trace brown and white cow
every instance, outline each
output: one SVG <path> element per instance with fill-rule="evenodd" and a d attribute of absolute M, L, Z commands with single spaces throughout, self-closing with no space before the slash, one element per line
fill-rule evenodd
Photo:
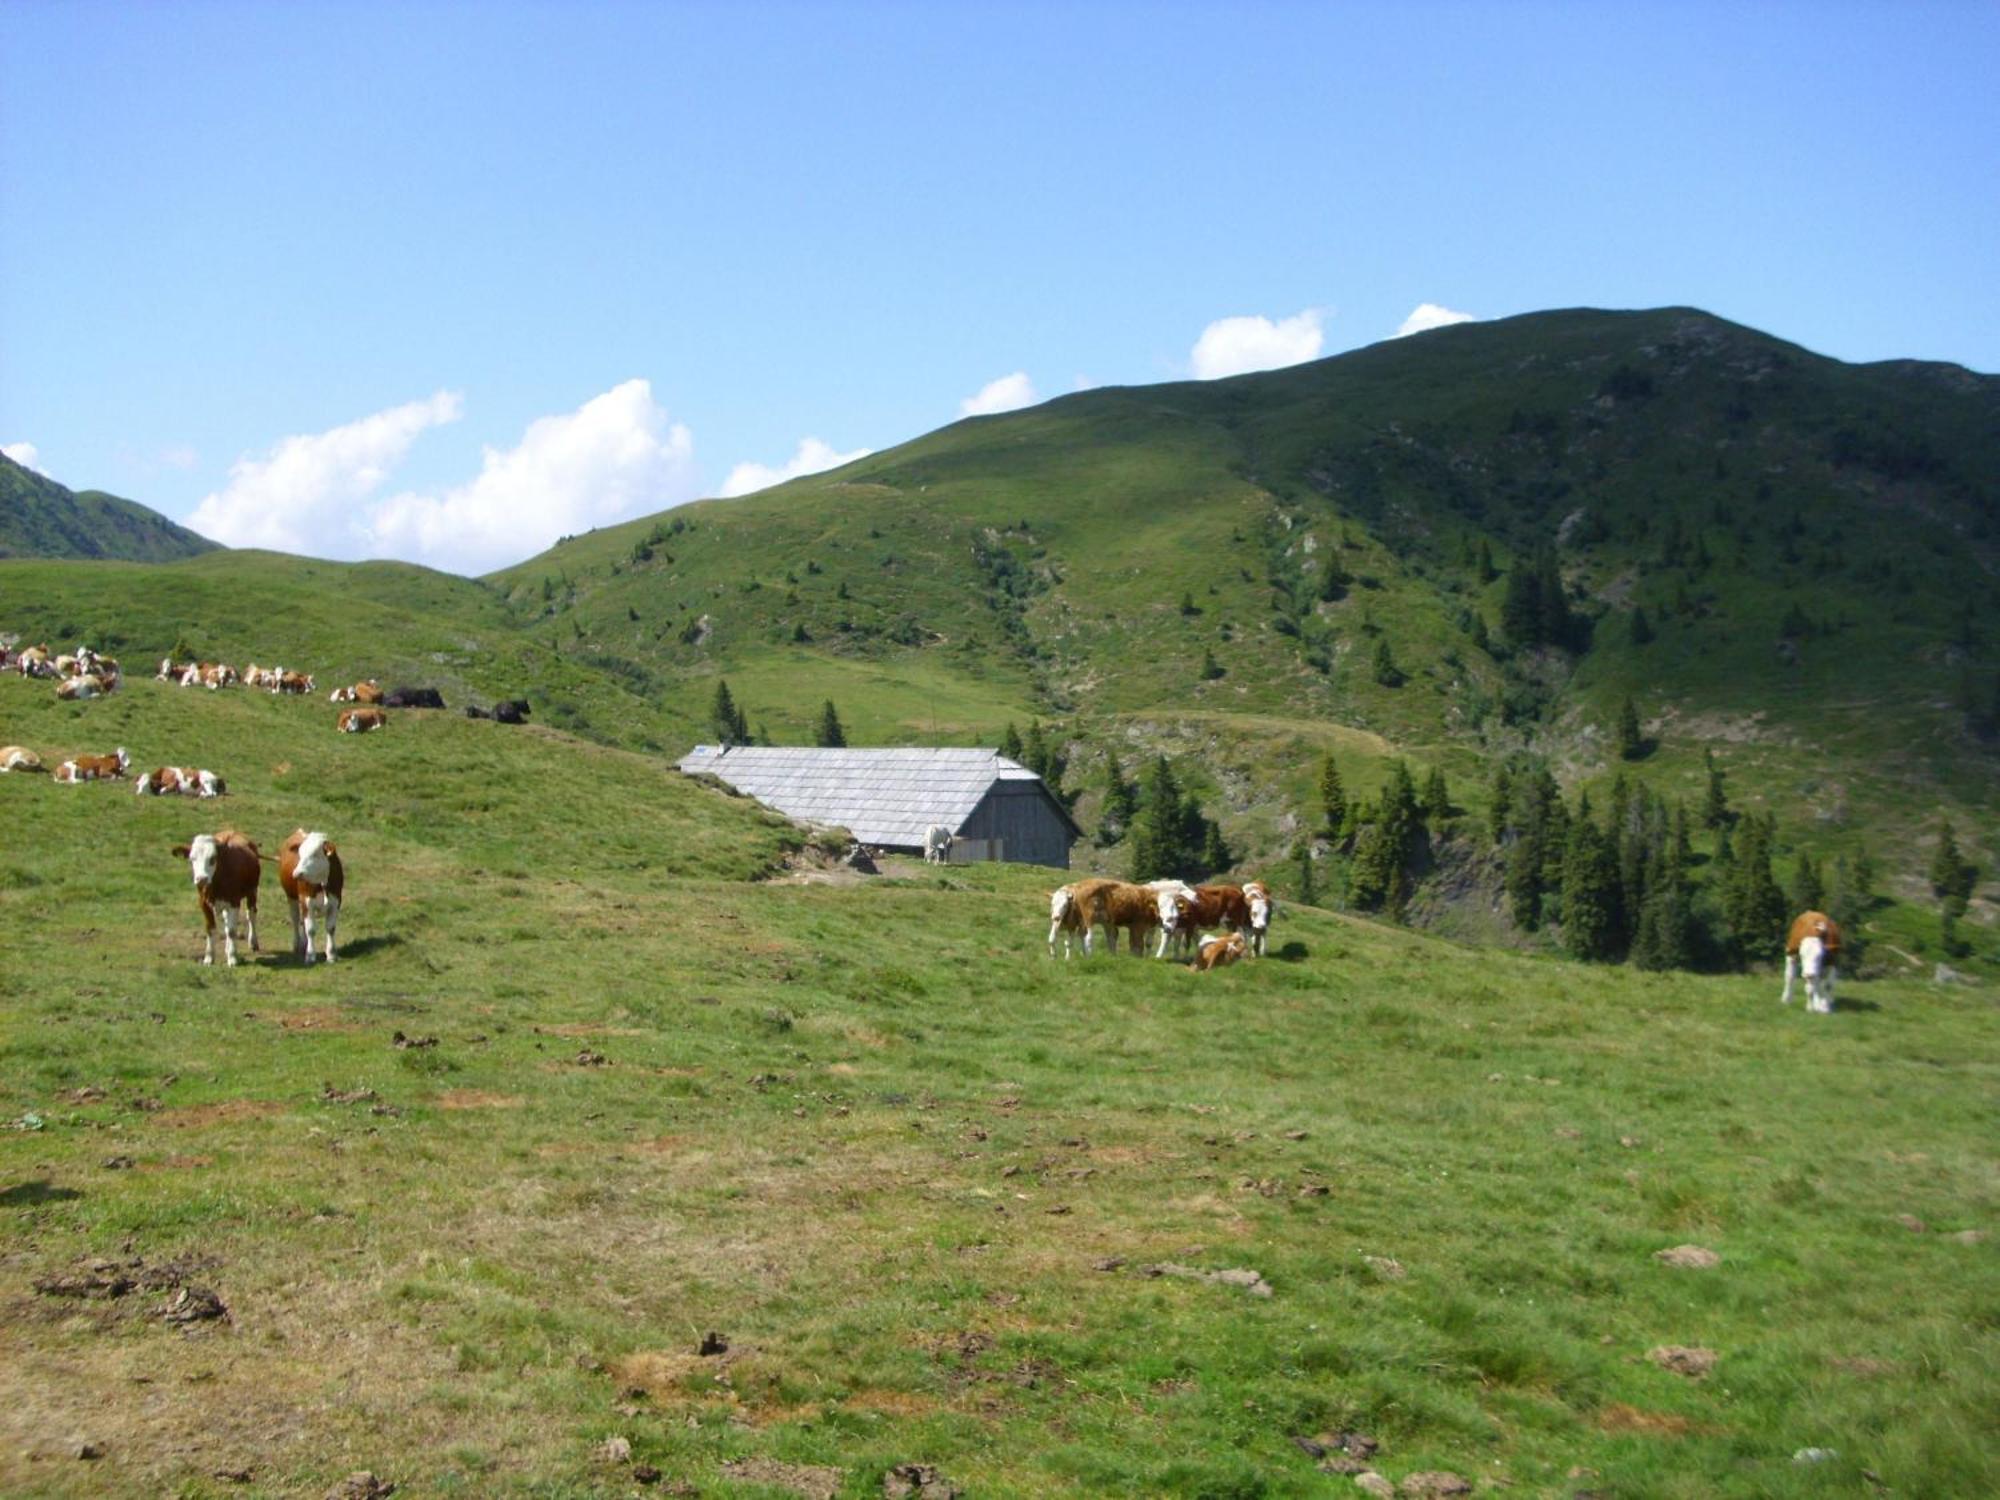
<path fill-rule="evenodd" d="M 1237 962 L 1246 955 L 1248 945 L 1242 932 L 1230 932 L 1201 940 L 1194 960 L 1188 967 L 1197 972 L 1205 972 Z"/>
<path fill-rule="evenodd" d="M 180 679 L 180 686 L 204 686 L 212 691 L 238 683 L 242 680 L 236 669 L 226 664 L 201 662 L 188 667 Z"/>
<path fill-rule="evenodd" d="M 1831 1014 L 1838 956 L 1842 945 L 1842 931 L 1832 918 L 1821 912 L 1809 910 L 1797 917 L 1790 926 L 1786 941 L 1785 980 L 1780 1003 L 1790 1004 L 1796 979 L 1801 972 L 1806 979 L 1808 1012 Z"/>
<path fill-rule="evenodd" d="M 203 834 L 173 849 L 175 856 L 187 859 L 205 924 L 205 948 L 202 964 L 212 964 L 217 910 L 221 913 L 226 964 L 237 965 L 233 918 L 247 905 L 246 934 L 252 951 L 259 949 L 256 931 L 257 892 L 261 877 L 261 857 L 255 842 L 233 830 L 225 830 L 213 835 Z"/>
<path fill-rule="evenodd" d="M 58 674 L 46 643 L 22 649 L 15 660 L 16 669 L 25 677 L 54 677 Z"/>
<path fill-rule="evenodd" d="M 276 679 L 268 685 L 274 694 L 289 695 L 302 695 L 312 692 L 315 687 L 314 678 L 309 674 L 281 670 L 276 673 Z"/>
<path fill-rule="evenodd" d="M 76 674 L 64 678 L 56 688 L 57 698 L 69 701 L 84 701 L 105 696 L 111 691 L 110 685 L 101 677 L 95 674 Z"/>
<path fill-rule="evenodd" d="M 373 678 L 335 689 L 329 694 L 330 701 L 366 704 L 378 704 L 384 694 L 378 680 Z"/>
<path fill-rule="evenodd" d="M 45 770 L 42 760 L 35 752 L 23 746 L 9 745 L 0 748 L 0 773 L 19 771 L 27 772 Z"/>
<path fill-rule="evenodd" d="M 100 779 L 122 778 L 129 765 L 129 754 L 123 746 L 110 755 L 82 755 L 65 760 L 55 770 L 54 779 L 59 782 L 77 783 Z"/>
<path fill-rule="evenodd" d="M 1191 945 L 1197 932 L 1203 928 L 1224 927 L 1233 932 L 1249 933 L 1253 927 L 1250 903 L 1243 888 L 1234 885 L 1206 884 L 1182 889 L 1187 894 L 1174 897 L 1171 912 L 1163 895 L 1161 915 L 1162 936 L 1158 956 L 1165 956 L 1171 939 L 1178 937 L 1184 945 Z"/>
<path fill-rule="evenodd" d="M 1275 902 L 1267 885 L 1260 881 L 1245 882 L 1242 889 L 1248 907 L 1250 952 L 1255 958 L 1265 956 L 1268 931 L 1275 912 Z"/>
<path fill-rule="evenodd" d="M 1090 934 L 1098 924 L 1106 927 L 1108 950 L 1116 953 L 1118 929 L 1127 933 L 1131 955 L 1142 956 L 1147 936 L 1161 925 L 1160 905 L 1164 894 L 1147 886 L 1112 880 L 1080 882 L 1078 888 L 1079 921 L 1085 933 L 1085 952 L 1090 953 Z"/>
<path fill-rule="evenodd" d="M 288 837 L 280 853 L 279 875 L 293 921 L 293 951 L 309 966 L 313 961 L 312 944 L 314 911 L 322 917 L 324 958 L 330 964 L 335 958 L 335 933 L 344 891 L 344 871 L 338 850 L 323 832 L 298 829 Z"/>
<path fill-rule="evenodd" d="M 222 778 L 211 771 L 202 768 L 164 766 L 142 775 L 135 784 L 135 796 L 177 794 L 201 798 L 213 798 L 226 793 L 226 785 Z"/>
<path fill-rule="evenodd" d="M 337 726 L 340 732 L 363 733 L 383 728 L 387 722 L 387 714 L 380 708 L 366 707 L 343 710 L 338 717 Z"/>

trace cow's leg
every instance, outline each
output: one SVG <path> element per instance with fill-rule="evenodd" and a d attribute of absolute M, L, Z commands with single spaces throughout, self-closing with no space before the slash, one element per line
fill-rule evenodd
<path fill-rule="evenodd" d="M 305 903 L 305 898 L 302 894 L 287 894 L 286 901 L 293 934 L 292 950 L 296 958 L 308 952 L 309 938 L 302 921 L 302 908 Z"/>
<path fill-rule="evenodd" d="M 254 889 L 246 899 L 246 914 L 245 919 L 249 944 L 252 951 L 260 951 L 256 926 L 257 908 L 257 900 Z"/>
<path fill-rule="evenodd" d="M 335 959 L 335 936 L 340 903 L 337 898 L 328 893 L 323 895 L 324 949 L 324 958 L 330 965 Z"/>
<path fill-rule="evenodd" d="M 212 904 L 205 898 L 198 898 L 204 922 L 205 932 L 205 941 L 204 954 L 201 962 L 205 965 L 212 965 L 214 959 L 215 915 Z"/>
<path fill-rule="evenodd" d="M 314 909 L 319 897 L 318 893 L 308 890 L 302 886 L 296 902 L 302 925 L 302 945 L 300 951 L 304 965 L 309 966 L 314 962 L 313 942 Z"/>
<path fill-rule="evenodd" d="M 1780 999 L 1782 1004 L 1789 1004 L 1792 999 L 1795 983 L 1799 968 L 1799 960 L 1796 953 L 1787 953 L 1785 961 L 1785 971 L 1784 984 Z"/>
<path fill-rule="evenodd" d="M 234 916 L 236 907 L 226 904 L 221 909 L 220 915 L 224 944 L 226 966 L 234 966 L 238 964 L 234 935 Z"/>

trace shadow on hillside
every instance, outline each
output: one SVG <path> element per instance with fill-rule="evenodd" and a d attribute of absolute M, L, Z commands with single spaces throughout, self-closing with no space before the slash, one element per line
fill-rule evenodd
<path fill-rule="evenodd" d="M 1836 997 L 1833 1002 L 1833 1011 L 1838 1012 L 1844 1011 L 1863 1012 L 1879 1012 L 1883 1006 L 1872 1000 Z"/>
<path fill-rule="evenodd" d="M 1305 961 L 1309 956 L 1309 950 L 1306 944 L 1298 940 L 1290 940 L 1274 951 L 1269 956 L 1283 962 L 1294 963 Z"/>
<path fill-rule="evenodd" d="M 0 1193 L 0 1207 L 19 1207 L 74 1200 L 82 1196 L 80 1191 L 72 1188 L 55 1186 L 45 1179 L 36 1179 L 10 1188 Z"/>

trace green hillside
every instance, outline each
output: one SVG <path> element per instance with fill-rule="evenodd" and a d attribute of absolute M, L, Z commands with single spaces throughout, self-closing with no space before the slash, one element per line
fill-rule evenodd
<path fill-rule="evenodd" d="M 1490 951 L 1286 903 L 1267 959 L 1203 976 L 1153 961 L 1046 957 L 1047 871 L 893 862 L 885 878 L 804 879 L 783 823 L 639 755 L 552 731 L 406 712 L 380 735 L 338 736 L 326 703 L 135 681 L 106 701 L 60 704 L 43 683 L 0 675 L 0 735 L 54 755 L 126 744 L 138 764 L 195 760 L 229 777 L 222 802 L 135 798 L 128 785 L 0 775 L 0 1491 L 9 1496 L 325 1496 L 360 1469 L 412 1495 L 566 1500 L 644 1494 L 871 1500 L 908 1463 L 976 1496 L 1287 1497 L 1355 1493 L 1343 1463 L 1399 1480 L 1447 1470 L 1498 1494 L 1768 1497 L 1992 1494 L 2000 1484 L 1990 1418 L 2000 1388 L 1990 989 L 1894 976 L 1846 986 L 1833 1017 L 1777 1006 L 1774 979 L 1643 974 Z M 274 878 L 264 877 L 263 950 L 236 969 L 200 966 L 201 924 L 176 842 L 231 825 L 273 847 L 300 823 L 332 832 L 349 871 L 335 965 L 294 964 Z M 479 621 L 475 586 L 406 569 L 336 570 L 356 618 L 263 622 L 278 643 Z M 155 570 L 101 565 L 110 600 L 150 631 L 160 580 L 206 579 L 210 559 Z M 0 571 L 5 598 L 69 587 L 69 564 Z M 234 559 L 275 591 L 288 562 Z"/>
<path fill-rule="evenodd" d="M 1453 327 L 1287 370 L 1223 381 L 1082 392 L 1024 412 L 968 420 L 829 474 L 579 537 L 494 578 L 519 618 L 574 650 L 651 675 L 698 720 L 717 675 L 772 738 L 802 742 L 829 696 L 859 742 L 994 740 L 1007 722 L 1046 718 L 1071 749 L 1071 784 L 1090 784 L 1103 754 L 1180 756 L 1240 853 L 1259 865 L 1282 859 L 1313 815 L 1312 779 L 1323 750 L 1342 754 L 1352 788 L 1372 796 L 1392 755 L 1447 772 L 1457 804 L 1480 814 L 1495 761 L 1526 754 L 1602 800 L 1616 765 L 1611 729 L 1629 695 L 1654 746 L 1629 774 L 1664 797 L 1699 803 L 1712 748 L 1741 810 L 1775 814 L 1782 857 L 1807 846 L 1823 860 L 1868 849 L 1900 897 L 1928 900 L 1921 876 L 1941 817 L 1951 817 L 1993 869 L 2000 707 L 2000 379 L 1915 361 L 1851 367 L 1689 309 L 1560 312 Z M 1561 621 L 1509 606 L 1510 590 L 1540 572 L 1562 578 Z"/>
<path fill-rule="evenodd" d="M 217 545 L 138 503 L 97 491 L 76 492 L 0 454 L 0 557 L 49 557 L 165 561 L 216 550 Z"/>

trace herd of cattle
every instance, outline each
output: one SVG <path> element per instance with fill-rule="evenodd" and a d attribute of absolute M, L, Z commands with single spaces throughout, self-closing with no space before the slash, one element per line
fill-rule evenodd
<path fill-rule="evenodd" d="M 1140 956 L 1153 932 L 1159 934 L 1156 957 L 1165 958 L 1175 948 L 1192 959 L 1191 966 L 1201 972 L 1225 966 L 1247 956 L 1264 957 L 1269 927 L 1277 907 L 1265 883 L 1191 885 L 1172 878 L 1139 884 L 1105 878 L 1091 878 L 1065 885 L 1051 895 L 1048 945 L 1053 958 L 1060 939 L 1064 959 L 1071 956 L 1073 945 L 1080 945 L 1085 956 L 1092 954 L 1094 933 L 1100 925 L 1105 929 L 1108 952 L 1116 952 L 1118 931 L 1127 933 L 1130 953 Z M 1199 936 L 1203 928 L 1225 929 L 1208 939 Z"/>

